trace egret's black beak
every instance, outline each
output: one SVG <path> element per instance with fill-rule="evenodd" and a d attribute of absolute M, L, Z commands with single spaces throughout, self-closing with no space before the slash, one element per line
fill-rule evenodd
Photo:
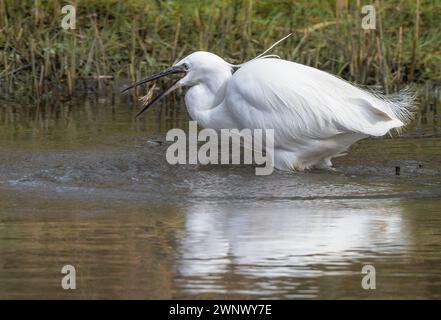
<path fill-rule="evenodd" d="M 121 91 L 121 93 L 124 93 L 131 89 L 146 83 L 163 77 L 172 74 L 183 73 L 184 75 L 188 71 L 182 66 L 173 66 L 165 70 L 143 79 L 135 83 Z M 157 96 L 150 101 L 136 116 L 137 117 L 140 115 L 152 105 L 173 91 L 178 88 L 177 84 L 180 79 L 175 81 L 172 86 L 162 92 Z"/>

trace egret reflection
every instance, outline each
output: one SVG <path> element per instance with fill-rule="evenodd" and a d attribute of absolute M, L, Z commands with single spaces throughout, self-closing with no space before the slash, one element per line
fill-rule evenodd
<path fill-rule="evenodd" d="M 278 205 L 248 208 L 229 206 L 194 205 L 189 209 L 186 217 L 185 232 L 180 244 L 179 272 L 185 280 L 185 286 L 189 291 L 197 287 L 200 291 L 202 283 L 206 290 L 222 291 L 217 278 L 232 274 L 242 277 L 261 279 L 257 282 L 283 277 L 308 279 L 329 273 L 348 272 L 347 265 L 359 259 L 365 260 L 384 251 L 390 254 L 404 251 L 408 244 L 408 237 L 403 226 L 402 214 L 399 206 L 376 205 L 374 201 L 368 205 L 366 201 L 341 200 L 335 201 L 320 200 L 318 201 L 294 201 L 288 205 L 285 203 Z"/>

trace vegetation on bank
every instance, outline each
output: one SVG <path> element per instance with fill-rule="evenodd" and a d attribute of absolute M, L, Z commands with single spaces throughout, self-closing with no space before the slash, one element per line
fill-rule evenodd
<path fill-rule="evenodd" d="M 184 55 L 196 50 L 206 50 L 216 53 L 232 63 L 239 63 L 252 58 L 276 41 L 291 32 L 293 36 L 272 51 L 284 58 L 323 69 L 359 84 L 380 85 L 388 92 L 409 82 L 441 81 L 441 34 L 440 30 L 441 2 L 437 0 L 372 0 L 376 10 L 376 30 L 363 30 L 361 26 L 363 1 L 335 0 L 330 1 L 310 0 L 289 1 L 225 0 L 201 1 L 119 0 L 81 0 L 68 2 L 57 0 L 0 0 L 0 96 L 15 96 L 27 93 L 37 97 L 64 88 L 68 94 L 74 93 L 80 80 L 100 76 L 112 76 L 116 79 L 126 78 L 133 80 L 169 65 Z M 61 7 L 70 3 L 76 7 L 76 30 L 61 29 Z"/>

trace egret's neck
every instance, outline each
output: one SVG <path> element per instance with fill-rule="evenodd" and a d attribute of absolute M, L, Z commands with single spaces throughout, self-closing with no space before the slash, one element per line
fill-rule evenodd
<path fill-rule="evenodd" d="M 207 76 L 207 80 L 199 83 L 191 87 L 186 93 L 185 100 L 188 111 L 192 119 L 197 121 L 203 128 L 215 128 L 217 125 L 213 123 L 213 119 L 212 114 L 216 108 L 223 108 L 223 104 L 225 97 L 227 85 L 231 77 L 231 72 L 218 72 Z"/>

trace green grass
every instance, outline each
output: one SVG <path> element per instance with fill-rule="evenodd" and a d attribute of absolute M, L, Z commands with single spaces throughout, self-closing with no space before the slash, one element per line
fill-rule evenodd
<path fill-rule="evenodd" d="M 0 0 L 0 97 L 11 97 L 28 94 L 38 98 L 42 95 L 50 95 L 59 90 L 71 94 L 81 89 L 80 80 L 91 76 L 110 75 L 117 79 L 127 78 L 133 80 L 171 64 L 178 59 L 195 50 L 206 50 L 216 53 L 232 63 L 239 63 L 252 58 L 276 41 L 291 32 L 295 35 L 281 44 L 273 52 L 283 58 L 320 68 L 356 83 L 381 86 L 386 91 L 394 90 L 409 82 L 441 81 L 441 32 L 440 28 L 441 4 L 438 0 L 422 0 L 419 8 L 416 0 L 374 1 L 377 11 L 377 30 L 365 30 L 361 28 L 361 7 L 365 2 L 344 0 L 328 1 L 309 0 L 289 1 L 218 0 L 210 1 L 148 1 L 136 0 L 128 1 L 106 0 L 71 1 L 77 8 L 76 30 L 62 30 L 61 25 L 61 7 L 68 2 L 56 0 L 40 0 L 30 1 Z"/>

